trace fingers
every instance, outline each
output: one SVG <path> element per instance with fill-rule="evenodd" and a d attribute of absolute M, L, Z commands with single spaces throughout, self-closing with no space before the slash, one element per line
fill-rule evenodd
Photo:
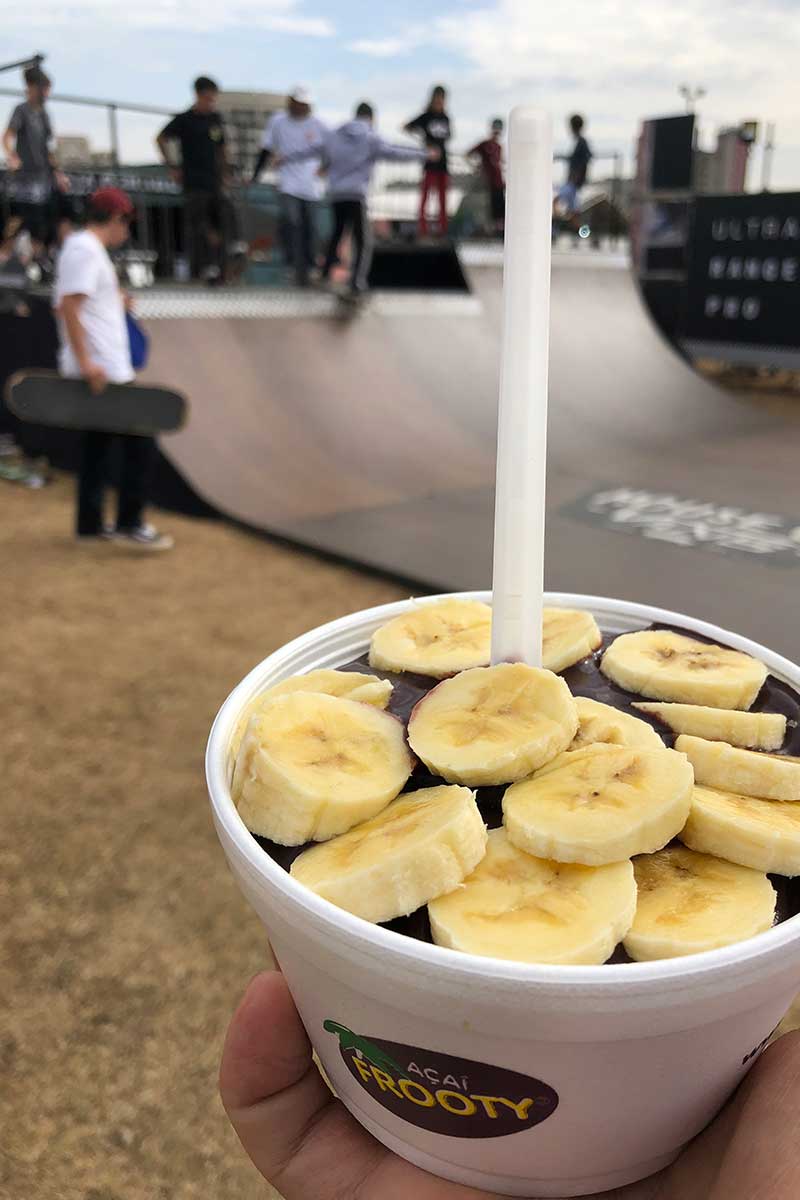
<path fill-rule="evenodd" d="M 800 1092 L 800 1031 L 779 1038 L 766 1050 L 744 1083 L 737 1097 L 738 1115 L 734 1132 L 709 1200 L 747 1200 L 759 1196 L 775 1200 L 795 1200 L 800 1193 L 800 1165 L 794 1119 Z"/>
<path fill-rule="evenodd" d="M 224 1106 L 246 1151 L 263 1175 L 280 1189 L 287 1200 L 304 1200 L 312 1194 L 320 1200 L 346 1195 L 349 1180 L 354 1191 L 360 1180 L 370 1173 L 385 1152 L 364 1133 L 333 1097 L 313 1063 L 310 1045 L 281 974 L 265 973 L 254 978 L 234 1016 L 226 1038 L 220 1074 L 220 1089 Z"/>
<path fill-rule="evenodd" d="M 285 1200 L 354 1200 L 474 1200 L 493 1200 L 486 1194 L 437 1179 L 391 1154 L 363 1130 L 332 1095 L 313 1064 L 310 1045 L 281 974 L 264 972 L 252 981 L 233 1018 L 226 1038 L 220 1073 L 220 1090 L 225 1108 L 247 1153 L 265 1178 L 276 1186 Z"/>

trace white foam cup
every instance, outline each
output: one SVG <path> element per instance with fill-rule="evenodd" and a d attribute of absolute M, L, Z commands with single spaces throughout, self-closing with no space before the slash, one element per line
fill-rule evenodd
<path fill-rule="evenodd" d="M 391 1150 L 436 1175 L 507 1196 L 562 1197 L 592 1194 L 637 1180 L 667 1166 L 715 1114 L 749 1069 L 800 988 L 800 915 L 737 945 L 693 956 L 645 963 L 593 966 L 531 965 L 468 955 L 418 941 L 356 918 L 304 888 L 262 851 L 239 817 L 229 790 L 228 744 L 240 713 L 249 702 L 272 684 L 315 668 L 341 666 L 366 651 L 372 631 L 416 602 L 406 601 L 356 613 L 305 634 L 268 657 L 235 688 L 217 715 L 207 749 L 207 774 L 214 819 L 231 871 L 264 925 L 313 1045 L 339 1097 L 360 1123 Z M 800 668 L 759 645 L 704 622 L 662 610 L 609 599 L 549 594 L 547 603 L 593 611 L 604 633 L 627 632 L 657 622 L 671 623 L 751 654 L 766 663 L 771 673 L 800 691 Z M 489 593 L 468 593 L 467 597 L 490 601 Z"/>

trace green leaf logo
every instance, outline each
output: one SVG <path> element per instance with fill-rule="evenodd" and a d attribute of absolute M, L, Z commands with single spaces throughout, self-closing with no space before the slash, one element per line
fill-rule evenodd
<path fill-rule="evenodd" d="M 392 1058 L 368 1039 L 361 1037 L 346 1027 L 334 1021 L 326 1019 L 322 1025 L 325 1030 L 338 1036 L 341 1050 L 353 1049 L 378 1068 L 389 1071 L 399 1076 L 403 1074 L 403 1068 Z"/>

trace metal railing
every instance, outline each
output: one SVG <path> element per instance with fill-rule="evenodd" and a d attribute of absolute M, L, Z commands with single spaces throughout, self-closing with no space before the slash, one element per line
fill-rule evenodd
<path fill-rule="evenodd" d="M 57 93 L 50 98 L 48 105 L 82 107 L 93 113 L 105 110 L 105 145 L 90 164 L 68 172 L 71 181 L 73 207 L 80 209 L 82 199 L 98 186 L 113 183 L 126 188 L 136 205 L 132 247 L 148 265 L 144 276 L 183 281 L 198 273 L 198 221 L 187 212 L 184 196 L 160 164 L 146 162 L 162 120 L 172 114 L 167 109 L 157 106 Z M 274 174 L 267 173 L 258 185 L 235 184 L 224 201 L 223 236 L 229 245 L 247 245 L 247 282 L 268 284 L 283 279 L 279 198 Z M 378 163 L 368 198 L 370 216 L 379 235 L 414 238 L 418 216 L 421 163 Z M 456 238 L 483 237 L 492 229 L 488 214 L 488 191 L 474 161 L 462 153 L 451 153 L 448 207 L 451 234 Z M 602 191 L 613 215 L 620 212 L 622 191 L 622 154 L 617 152 L 594 156 L 594 174 L 601 163 L 611 163 L 612 172 Z M 158 118 L 136 132 L 142 164 L 133 168 L 123 164 L 133 156 L 124 150 L 119 116 Z M 324 239 L 330 226 L 330 215 L 324 202 L 318 207 L 318 236 Z M 9 211 L 9 191 L 0 179 L 0 208 Z M 617 238 L 622 226 L 617 215 L 603 232 Z M 0 88 L 0 97 L 20 98 L 20 89 Z"/>

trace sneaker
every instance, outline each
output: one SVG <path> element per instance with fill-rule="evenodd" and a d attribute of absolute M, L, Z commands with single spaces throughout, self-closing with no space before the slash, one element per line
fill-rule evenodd
<path fill-rule="evenodd" d="M 117 529 L 114 535 L 114 541 L 119 544 L 127 546 L 133 549 L 155 552 L 169 550 L 174 546 L 174 540 L 170 535 L 161 533 L 153 526 L 149 524 L 144 524 L 136 528 L 124 530 Z"/>
<path fill-rule="evenodd" d="M 102 542 L 112 541 L 115 536 L 115 531 L 113 526 L 104 524 L 102 530 L 95 534 L 87 534 L 77 533 L 75 536 L 77 542 L 90 545 Z"/>

